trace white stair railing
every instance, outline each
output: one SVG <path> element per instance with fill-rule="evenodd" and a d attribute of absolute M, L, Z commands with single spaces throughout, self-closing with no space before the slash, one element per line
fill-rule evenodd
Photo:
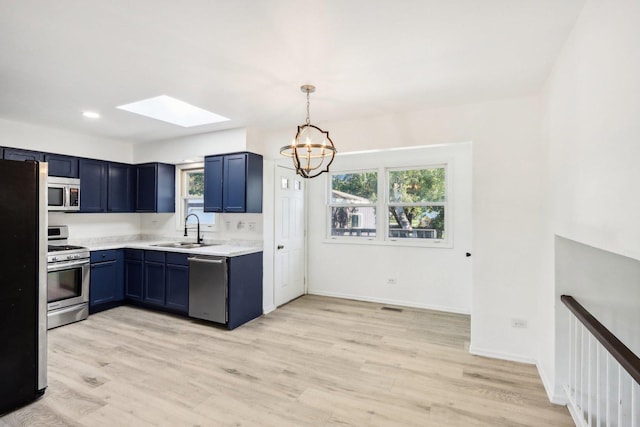
<path fill-rule="evenodd" d="M 571 312 L 569 336 L 569 382 L 564 386 L 569 402 L 568 407 L 576 425 L 582 427 L 640 427 L 640 359 L 571 296 L 562 295 L 561 299 Z"/>

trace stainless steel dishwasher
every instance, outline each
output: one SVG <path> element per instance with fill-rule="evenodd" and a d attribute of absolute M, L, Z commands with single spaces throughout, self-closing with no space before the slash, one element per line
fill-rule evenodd
<path fill-rule="evenodd" d="M 209 256 L 198 255 L 188 258 L 189 264 L 189 316 L 192 317 L 225 324 L 227 323 L 227 284 L 228 280 L 227 271 L 227 258 L 219 256 Z"/>

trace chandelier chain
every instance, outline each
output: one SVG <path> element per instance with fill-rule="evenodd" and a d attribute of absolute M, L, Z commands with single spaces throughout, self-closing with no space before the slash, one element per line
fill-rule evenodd
<path fill-rule="evenodd" d="M 308 89 L 306 90 L 307 98 L 307 103 L 306 107 L 307 109 L 306 124 L 309 125 L 310 123 L 310 90 Z"/>

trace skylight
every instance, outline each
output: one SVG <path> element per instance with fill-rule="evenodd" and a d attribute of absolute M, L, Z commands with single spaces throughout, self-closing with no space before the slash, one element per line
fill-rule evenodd
<path fill-rule="evenodd" d="M 156 97 L 127 104 L 119 106 L 117 108 L 158 120 L 185 127 L 190 127 L 221 122 L 229 120 L 228 118 L 216 114 L 171 97 L 166 95 L 162 95 Z"/>

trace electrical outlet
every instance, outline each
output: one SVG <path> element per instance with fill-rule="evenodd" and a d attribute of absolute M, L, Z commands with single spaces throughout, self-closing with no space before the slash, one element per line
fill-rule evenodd
<path fill-rule="evenodd" d="M 514 328 L 523 328 L 523 329 L 528 327 L 527 320 L 523 319 L 517 319 L 513 318 L 515 319 L 511 319 L 511 326 Z"/>
<path fill-rule="evenodd" d="M 388 278 L 387 280 L 387 284 L 391 285 L 395 285 L 397 282 L 395 278 Z"/>
<path fill-rule="evenodd" d="M 239 221 L 237 224 L 237 229 L 240 230 L 244 230 L 245 228 L 245 223 L 243 221 Z"/>
<path fill-rule="evenodd" d="M 225 224 L 226 230 L 230 230 L 231 224 L 231 222 L 229 221 L 225 221 Z"/>
<path fill-rule="evenodd" d="M 248 222 L 248 227 L 249 231 L 253 231 L 252 232 L 256 231 L 257 226 L 256 222 Z"/>

